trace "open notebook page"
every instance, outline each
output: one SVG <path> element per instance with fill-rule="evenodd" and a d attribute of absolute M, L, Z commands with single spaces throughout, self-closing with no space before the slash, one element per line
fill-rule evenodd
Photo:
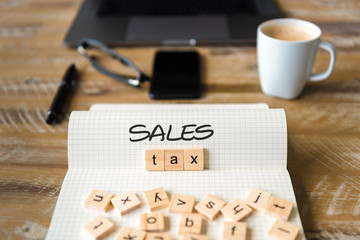
<path fill-rule="evenodd" d="M 274 195 L 291 201 L 296 204 L 289 220 L 301 229 L 298 239 L 304 239 L 302 228 L 291 183 L 286 167 L 286 122 L 283 110 L 243 110 L 235 109 L 201 110 L 140 110 L 76 112 L 72 114 L 69 126 L 69 170 L 64 181 L 48 234 L 46 239 L 88 239 L 88 235 L 81 229 L 82 225 L 98 215 L 98 212 L 84 208 L 83 203 L 92 189 L 97 189 L 111 192 L 116 195 L 131 190 L 145 203 L 141 208 L 122 217 L 114 209 L 104 214 L 117 224 L 118 230 L 107 238 L 113 239 L 123 226 L 139 228 L 139 214 L 149 211 L 142 196 L 143 191 L 163 186 L 170 197 L 172 193 L 177 193 L 193 195 L 199 202 L 208 192 L 228 202 L 236 198 L 245 199 L 251 187 L 263 189 L 270 192 Z M 204 147 L 206 150 L 205 171 L 195 172 L 146 172 L 144 165 L 144 148 L 166 148 Z M 167 126 L 171 124 L 174 131 L 172 136 L 176 136 L 178 129 L 185 124 L 210 124 L 214 132 L 211 138 L 200 141 L 169 141 L 154 138 L 150 141 L 130 142 L 129 127 L 141 123 L 151 129 L 157 125 Z M 275 219 L 256 212 L 246 220 L 248 227 L 248 239 L 265 239 Z M 204 220 L 203 234 L 207 234 L 210 239 L 221 239 L 224 218 L 221 216 L 212 222 Z M 179 216 L 165 211 L 166 220 L 166 229 L 177 239 Z"/>

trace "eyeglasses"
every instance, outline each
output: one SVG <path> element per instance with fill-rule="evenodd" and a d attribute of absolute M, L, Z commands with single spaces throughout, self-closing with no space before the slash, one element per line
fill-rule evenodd
<path fill-rule="evenodd" d="M 88 59 L 92 66 L 98 71 L 118 81 L 132 86 L 139 87 L 141 83 L 145 82 L 150 80 L 150 78 L 141 72 L 139 68 L 128 59 L 120 55 L 113 50 L 109 48 L 101 42 L 94 39 L 86 38 L 80 40 L 77 47 L 77 51 L 83 56 Z M 88 49 L 94 49 L 98 50 L 117 60 L 124 65 L 128 66 L 133 69 L 136 73 L 136 78 L 118 74 L 109 69 L 108 69 L 103 66 L 97 61 L 95 57 L 89 55 Z"/>

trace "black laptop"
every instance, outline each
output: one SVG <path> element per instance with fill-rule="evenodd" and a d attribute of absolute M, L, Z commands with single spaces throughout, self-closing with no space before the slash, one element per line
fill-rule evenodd
<path fill-rule="evenodd" d="M 264 21 L 275 18 L 283 17 L 273 0 L 85 0 L 77 16 L 64 41 L 65 46 L 75 47 L 80 39 L 86 37 L 93 38 L 111 46 L 177 45 L 203 45 L 255 43 L 257 26 Z"/>

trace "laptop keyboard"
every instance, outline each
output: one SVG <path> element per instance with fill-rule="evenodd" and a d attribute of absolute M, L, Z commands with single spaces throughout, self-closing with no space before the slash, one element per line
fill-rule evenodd
<path fill-rule="evenodd" d="M 254 14 L 257 12 L 254 0 L 102 0 L 98 12 L 98 17 L 110 17 L 122 15 L 124 16 L 145 15 L 189 15 L 212 14 L 234 14 L 245 13 Z"/>

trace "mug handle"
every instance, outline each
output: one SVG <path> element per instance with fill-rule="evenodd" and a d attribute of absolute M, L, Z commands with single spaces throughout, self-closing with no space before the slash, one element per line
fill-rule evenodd
<path fill-rule="evenodd" d="M 329 52 L 330 54 L 330 63 L 328 69 L 324 72 L 310 75 L 309 80 L 312 81 L 320 81 L 325 79 L 329 77 L 332 72 L 334 68 L 336 55 L 335 48 L 331 43 L 322 41 L 319 43 L 319 47 Z"/>

